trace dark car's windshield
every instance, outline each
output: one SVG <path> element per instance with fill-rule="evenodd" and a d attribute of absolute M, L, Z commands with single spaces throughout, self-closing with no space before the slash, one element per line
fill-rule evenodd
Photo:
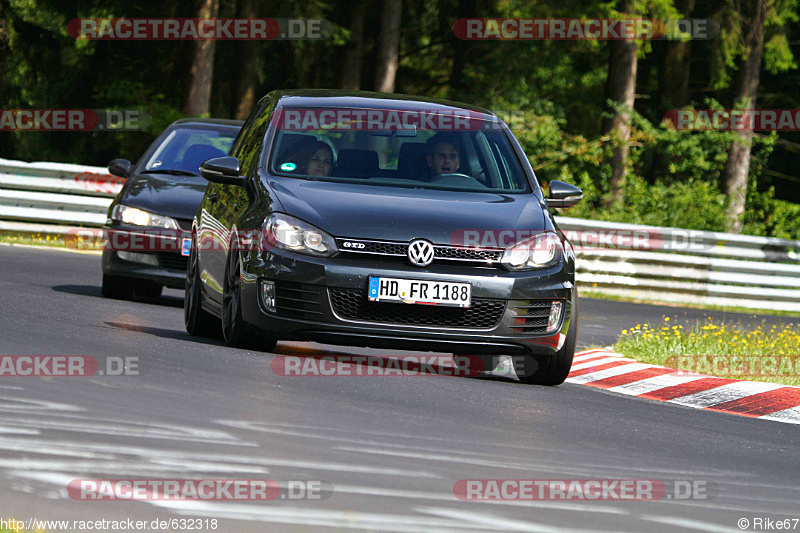
<path fill-rule="evenodd" d="M 268 167 L 271 173 L 298 178 L 360 183 L 364 184 L 464 191 L 518 193 L 530 192 L 530 186 L 507 136 L 498 123 L 468 116 L 459 124 L 435 119 L 413 120 L 408 117 L 410 111 L 336 109 L 314 110 L 290 110 L 285 110 L 274 123 L 277 129 Z"/>
<path fill-rule="evenodd" d="M 225 128 L 182 127 L 175 129 L 168 134 L 146 162 L 144 171 L 170 171 L 174 170 L 183 171 L 199 175 L 199 166 L 206 160 L 226 155 L 238 132 L 238 128 L 229 127 Z"/>

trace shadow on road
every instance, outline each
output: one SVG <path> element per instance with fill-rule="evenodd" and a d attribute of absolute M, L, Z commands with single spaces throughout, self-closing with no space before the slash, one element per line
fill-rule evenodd
<path fill-rule="evenodd" d="M 61 285 L 52 287 L 53 291 L 76 295 L 104 298 L 101 293 L 100 287 L 92 285 Z M 163 295 L 158 298 L 147 298 L 136 296 L 130 301 L 166 306 L 168 307 L 183 308 L 183 298 L 181 297 Z"/>
<path fill-rule="evenodd" d="M 203 344 L 222 346 L 222 341 L 218 339 L 191 336 L 185 331 L 160 328 L 117 322 L 111 322 L 107 321 L 103 323 L 115 328 L 153 335 L 158 337 L 177 340 L 193 342 Z"/>

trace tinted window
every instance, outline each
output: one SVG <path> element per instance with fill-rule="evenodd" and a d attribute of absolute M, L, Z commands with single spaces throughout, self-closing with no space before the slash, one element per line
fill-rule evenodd
<path fill-rule="evenodd" d="M 497 122 L 484 124 L 473 122 L 468 131 L 445 131 L 412 126 L 402 130 L 351 130 L 330 128 L 320 129 L 305 127 L 305 123 L 277 118 L 276 133 L 268 167 L 271 173 L 305 179 L 322 179 L 330 181 L 358 182 L 370 185 L 396 186 L 481 192 L 500 192 L 517 193 L 530 192 L 530 186 L 508 138 Z M 290 128 L 283 125 L 299 125 L 303 127 Z M 282 108 L 275 117 L 284 113 Z"/>
<path fill-rule="evenodd" d="M 173 130 L 169 133 L 146 163 L 145 170 L 184 170 L 199 174 L 199 165 L 208 159 L 225 156 L 228 152 L 238 131 L 236 128 L 219 129 L 196 127 L 181 127 Z"/>

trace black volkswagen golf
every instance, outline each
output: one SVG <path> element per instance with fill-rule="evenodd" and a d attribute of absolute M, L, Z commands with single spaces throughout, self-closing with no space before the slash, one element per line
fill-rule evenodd
<path fill-rule="evenodd" d="M 546 199 L 525 154 L 507 126 L 490 111 L 449 101 L 375 93 L 308 90 L 272 92 L 259 101 L 234 142 L 229 156 L 205 161 L 200 172 L 210 183 L 192 225 L 192 243 L 186 279 L 185 322 L 190 335 L 221 333 L 227 345 L 272 350 L 278 340 L 303 340 L 334 344 L 449 352 L 463 368 L 476 359 L 492 370 L 495 355 L 511 355 L 522 382 L 555 385 L 566 380 L 575 350 L 578 316 L 574 250 L 556 226 L 549 208 L 572 206 L 582 198 L 580 189 L 559 181 L 551 181 Z"/>

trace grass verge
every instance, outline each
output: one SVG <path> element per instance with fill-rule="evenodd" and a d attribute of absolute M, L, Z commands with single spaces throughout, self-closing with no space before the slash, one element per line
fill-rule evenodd
<path fill-rule="evenodd" d="M 733 379 L 770 382 L 786 385 L 800 386 L 800 327 L 794 324 L 778 326 L 768 326 L 764 323 L 754 329 L 745 329 L 740 325 L 720 324 L 710 319 L 699 321 L 689 328 L 685 328 L 681 325 L 670 325 L 670 318 L 666 317 L 661 324 L 639 324 L 622 332 L 620 339 L 613 348 L 616 352 L 645 363 L 675 368 L 679 370 Z"/>
<path fill-rule="evenodd" d="M 38 246 L 57 248 L 63 248 L 77 251 L 94 252 L 103 250 L 102 242 L 86 240 L 76 241 L 75 236 L 70 236 L 65 241 L 65 235 L 41 233 L 0 233 L 0 243 L 13 245 Z"/>

